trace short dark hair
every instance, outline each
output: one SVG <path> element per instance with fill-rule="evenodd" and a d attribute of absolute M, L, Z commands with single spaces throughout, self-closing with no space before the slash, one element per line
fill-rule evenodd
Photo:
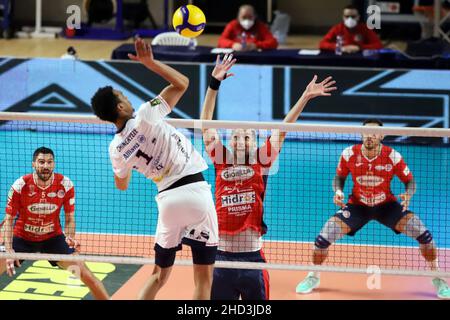
<path fill-rule="evenodd" d="M 373 119 L 375 118 L 371 119 L 367 119 L 363 122 L 363 126 L 370 123 L 373 124 L 377 124 L 379 126 L 383 126 L 383 124 L 381 120 L 377 119 Z"/>
<path fill-rule="evenodd" d="M 36 149 L 33 154 L 33 162 L 36 161 L 37 156 L 40 154 L 51 154 L 54 159 L 54 152 L 49 148 L 43 146 Z"/>
<path fill-rule="evenodd" d="M 95 114 L 99 118 L 106 121 L 113 122 L 117 121 L 118 115 L 117 105 L 119 102 L 117 96 L 115 95 L 111 86 L 104 86 L 106 87 L 99 88 L 91 99 L 91 104 Z"/>
<path fill-rule="evenodd" d="M 347 5 L 343 10 L 347 9 L 350 10 L 356 10 L 358 13 L 359 15 L 359 10 L 355 5 L 351 4 Z"/>

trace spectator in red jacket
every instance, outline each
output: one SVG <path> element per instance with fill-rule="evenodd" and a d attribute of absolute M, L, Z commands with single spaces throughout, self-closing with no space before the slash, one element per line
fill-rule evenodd
<path fill-rule="evenodd" d="M 343 21 L 331 28 L 320 43 L 320 50 L 335 50 L 336 46 L 336 39 L 339 34 L 343 37 L 343 45 L 342 52 L 349 53 L 353 53 L 368 49 L 374 50 L 383 48 L 382 43 L 375 32 L 367 27 L 365 23 L 360 22 L 360 15 L 357 8 L 352 5 L 348 5 L 343 12 Z"/>
<path fill-rule="evenodd" d="M 244 5 L 240 7 L 237 18 L 228 23 L 223 32 L 219 40 L 218 47 L 223 48 L 231 48 L 236 51 L 250 51 L 260 49 L 276 49 L 278 45 L 277 41 L 271 33 L 267 25 L 261 21 L 257 19 L 254 7 L 250 5 Z"/>

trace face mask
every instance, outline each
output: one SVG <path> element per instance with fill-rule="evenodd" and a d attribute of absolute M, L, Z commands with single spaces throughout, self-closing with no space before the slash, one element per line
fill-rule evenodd
<path fill-rule="evenodd" d="M 350 17 L 349 18 L 345 18 L 344 21 L 345 26 L 350 29 L 354 28 L 357 24 L 359 22 L 355 19 Z"/>
<path fill-rule="evenodd" d="M 246 19 L 242 20 L 240 20 L 240 24 L 245 30 L 249 30 L 254 24 L 254 20 Z"/>

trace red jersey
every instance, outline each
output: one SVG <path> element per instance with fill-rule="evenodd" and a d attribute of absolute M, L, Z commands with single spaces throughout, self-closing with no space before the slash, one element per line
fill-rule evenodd
<path fill-rule="evenodd" d="M 369 49 L 374 50 L 383 48 L 382 44 L 376 33 L 372 30 L 367 27 L 365 23 L 359 23 L 354 29 L 348 29 L 343 22 L 333 27 L 325 36 L 319 45 L 320 49 L 325 50 L 335 50 L 336 46 L 336 39 L 339 34 L 343 37 L 343 45 L 357 45 L 362 49 L 360 50 Z"/>
<path fill-rule="evenodd" d="M 390 184 L 395 174 L 403 183 L 407 183 L 412 180 L 413 176 L 405 162 L 400 154 L 390 147 L 383 145 L 380 154 L 372 160 L 370 160 L 362 154 L 362 144 L 347 147 L 342 153 L 337 169 L 337 175 L 345 178 L 351 173 L 354 186 L 349 201 L 350 204 L 357 204 L 370 206 L 374 206 L 397 200 L 391 191 Z"/>
<path fill-rule="evenodd" d="M 37 186 L 32 174 L 25 175 L 15 181 L 10 190 L 6 209 L 6 213 L 14 217 L 18 214 L 13 231 L 14 235 L 29 241 L 43 241 L 62 234 L 62 229 L 60 223 L 60 212 L 63 205 L 66 213 L 74 212 L 75 206 L 75 200 L 74 187 L 72 181 L 68 178 L 60 174 L 54 173 L 52 184 L 44 189 Z"/>
<path fill-rule="evenodd" d="M 215 190 L 216 208 L 218 216 L 219 234 L 235 235 L 249 228 L 254 229 L 262 235 L 266 233 L 267 229 L 263 221 L 263 203 L 268 177 L 269 170 L 278 155 L 278 151 L 272 148 L 269 138 L 263 147 L 257 150 L 257 162 L 253 164 L 234 165 L 229 164 L 225 161 L 215 161 L 219 159 L 225 160 L 215 153 L 215 149 L 211 151 L 210 156 L 214 163 L 216 178 Z M 223 145 L 219 145 L 223 148 L 223 155 L 227 155 L 227 150 Z"/>
<path fill-rule="evenodd" d="M 258 49 L 276 49 L 278 45 L 277 41 L 272 34 L 266 24 L 256 19 L 254 26 L 248 30 L 243 29 L 238 20 L 236 19 L 228 23 L 220 37 L 218 43 L 218 47 L 223 48 L 231 48 L 233 44 L 237 42 L 240 43 L 243 41 L 242 35 L 245 34 L 245 42 L 254 42 Z"/>

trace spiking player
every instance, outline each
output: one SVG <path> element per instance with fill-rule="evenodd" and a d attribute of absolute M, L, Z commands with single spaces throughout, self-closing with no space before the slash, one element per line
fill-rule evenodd
<path fill-rule="evenodd" d="M 54 173 L 55 164 L 53 151 L 45 147 L 40 147 L 33 153 L 33 163 L 34 173 L 23 176 L 16 180 L 10 190 L 6 210 L 6 215 L 3 225 L 4 250 L 8 253 L 20 252 L 24 253 L 73 254 L 80 244 L 75 239 L 75 195 L 74 186 L 71 180 L 62 174 Z M 88 286 L 94 298 L 104 300 L 108 299 L 109 297 L 101 281 L 96 278 L 84 263 L 80 262 L 58 261 L 48 261 L 54 266 L 70 270 L 76 270 L 75 274 L 80 276 L 80 280 Z M 10 276 L 15 275 L 15 265 L 20 267 L 21 261 L 3 258 L 0 262 L 0 274 L 6 272 Z M 65 227 L 63 233 L 60 222 L 60 211 L 64 206 L 65 220 Z"/>
<path fill-rule="evenodd" d="M 252 129 L 240 129 L 231 131 L 231 153 L 222 143 L 215 129 L 204 130 L 204 140 L 207 151 L 214 163 L 216 178 L 216 208 L 219 219 L 219 249 L 216 260 L 229 261 L 266 262 L 262 249 L 262 235 L 266 234 L 267 228 L 263 220 L 263 203 L 269 171 L 280 150 L 285 138 L 285 132 L 274 130 L 263 146 L 258 150 L 256 132 Z M 269 278 L 266 270 L 249 270 L 216 268 L 214 274 L 211 299 L 255 300 L 269 299 Z M 220 81 L 232 75 L 227 73 L 235 62 L 231 55 L 224 57 L 222 63 L 218 57 L 206 95 L 201 118 L 207 120 L 211 120 L 214 112 L 216 99 Z M 336 82 L 329 77 L 320 83 L 316 83 L 317 75 L 309 84 L 303 94 L 285 118 L 283 122 L 295 122 L 309 100 L 318 96 L 329 96 L 331 91 L 337 89 L 331 86 Z"/>
<path fill-rule="evenodd" d="M 383 136 L 379 134 L 362 134 L 363 143 L 346 148 L 342 153 L 337 169 L 337 173 L 333 181 L 334 203 L 342 208 L 328 220 L 315 240 L 313 255 L 313 263 L 320 266 L 328 256 L 328 249 L 332 244 L 346 235 L 353 236 L 371 220 L 375 220 L 391 229 L 397 234 L 402 233 L 419 242 L 420 252 L 433 271 L 438 271 L 437 249 L 431 233 L 416 214 L 408 210 L 409 203 L 416 190 L 416 184 L 412 174 L 400 153 L 389 147 L 382 144 Z M 309 293 L 320 285 L 320 273 L 311 271 L 307 276 L 296 288 L 297 293 Z M 398 203 L 389 186 L 395 174 L 405 185 L 406 189 L 404 193 L 399 196 L 402 202 Z M 436 289 L 439 298 L 450 298 L 450 291 L 446 282 L 439 278 L 434 278 L 432 282 Z M 349 173 L 351 173 L 354 186 L 348 202 L 344 205 L 344 184 Z M 383 126 L 382 122 L 375 119 L 370 119 L 363 122 L 364 126 Z"/>
<path fill-rule="evenodd" d="M 164 117 L 169 114 L 187 89 L 189 81 L 187 77 L 170 67 L 154 59 L 150 46 L 138 38 L 135 43 L 137 56 L 130 55 L 131 59 L 138 61 L 170 83 L 156 98 L 141 105 L 134 118 L 133 108 L 128 100 L 122 93 L 109 86 L 99 89 L 92 99 L 92 105 L 96 115 L 101 119 L 114 123 L 117 128 L 117 132 L 109 147 L 109 151 L 116 185 L 119 190 L 127 190 L 133 168 L 155 182 L 158 188 L 157 202 L 159 214 L 155 242 L 155 267 L 153 272 L 140 295 L 140 299 L 153 299 L 159 290 L 167 281 L 175 261 L 176 251 L 181 250 L 181 242 L 190 245 L 192 250 L 195 287 L 194 299 L 209 299 L 218 240 L 218 232 L 217 217 L 210 187 L 201 173 L 207 169 L 207 164 L 188 139 L 165 121 Z"/>

